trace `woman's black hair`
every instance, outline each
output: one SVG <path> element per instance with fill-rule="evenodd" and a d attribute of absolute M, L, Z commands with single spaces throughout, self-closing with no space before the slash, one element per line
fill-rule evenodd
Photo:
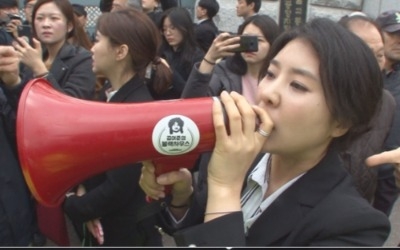
<path fill-rule="evenodd" d="M 192 62 L 195 54 L 194 52 L 198 46 L 195 38 L 193 21 L 192 20 L 189 12 L 186 8 L 178 7 L 173 7 L 166 10 L 161 18 L 159 25 L 161 32 L 163 29 L 164 20 L 168 17 L 172 25 L 178 30 L 182 33 L 183 39 L 182 43 L 180 44 L 178 49 L 181 53 L 183 65 L 190 67 L 189 71 L 190 71 Z M 171 50 L 172 49 L 163 35 L 163 42 L 161 51 L 164 51 L 166 48 Z"/>
<path fill-rule="evenodd" d="M 131 58 L 132 68 L 140 76 L 145 78 L 147 69 L 152 69 L 153 73 L 151 80 L 149 84 L 151 93 L 155 96 L 159 96 L 165 93 L 170 87 L 172 83 L 172 75 L 170 69 L 162 63 L 158 54 L 158 50 L 161 44 L 161 36 L 158 29 L 154 23 L 145 13 L 133 8 L 129 8 L 127 9 L 104 13 L 100 15 L 97 21 L 97 29 L 100 33 L 108 38 L 112 46 L 118 46 L 124 44 L 128 46 L 129 50 L 129 54 Z"/>
<path fill-rule="evenodd" d="M 379 108 L 381 102 L 383 87 L 383 78 L 378 63 L 371 49 L 358 37 L 337 23 L 326 18 L 317 18 L 304 25 L 295 29 L 286 32 L 279 36 L 271 48 L 267 57 L 266 64 L 263 70 L 267 71 L 268 64 L 287 44 L 296 39 L 302 39 L 310 43 L 319 59 L 320 63 L 319 71 L 322 85 L 327 105 L 333 118 L 344 127 L 349 127 L 348 132 L 344 136 L 334 139 L 334 144 L 342 149 L 346 148 L 350 142 L 369 129 L 369 122 Z"/>
<path fill-rule="evenodd" d="M 169 131 L 170 134 L 173 134 L 174 133 L 173 128 L 172 128 L 175 123 L 177 123 L 179 127 L 179 132 L 182 133 L 183 133 L 183 130 L 184 122 L 181 118 L 177 117 L 174 117 L 176 118 L 172 118 L 168 123 Z"/>

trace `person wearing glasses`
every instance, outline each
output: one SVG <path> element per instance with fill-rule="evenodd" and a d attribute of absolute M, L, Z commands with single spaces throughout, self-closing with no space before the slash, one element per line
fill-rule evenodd
<path fill-rule="evenodd" d="M 164 58 L 171 68 L 173 75 L 173 85 L 168 94 L 163 96 L 162 99 L 169 98 L 167 99 L 180 98 L 185 85 L 194 64 L 201 61 L 204 57 L 204 53 L 197 44 L 195 38 L 193 22 L 187 9 L 179 7 L 174 7 L 165 11 L 161 19 L 159 27 L 163 35 L 163 43 L 161 49 L 161 57 Z"/>

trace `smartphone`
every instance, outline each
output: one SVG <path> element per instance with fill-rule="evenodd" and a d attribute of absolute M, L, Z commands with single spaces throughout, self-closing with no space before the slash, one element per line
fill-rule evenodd
<path fill-rule="evenodd" d="M 239 47 L 232 50 L 230 51 L 235 52 L 254 52 L 258 51 L 258 37 L 256 36 L 247 35 L 244 35 L 240 36 L 240 45 Z"/>

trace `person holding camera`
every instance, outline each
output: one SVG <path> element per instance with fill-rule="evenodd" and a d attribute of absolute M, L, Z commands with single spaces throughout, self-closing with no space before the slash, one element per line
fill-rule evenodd
<path fill-rule="evenodd" d="M 24 179 L 18 158 L 15 139 L 16 133 L 16 111 L 10 101 L 3 92 L 3 86 L 0 85 L 0 180 L 0 247 L 20 246 L 25 247 L 35 245 L 34 240 L 34 233 L 36 228 L 34 204 L 33 199 Z M 18 57 L 14 49 L 10 46 L 0 46 L 0 80 L 4 79 L 8 72 L 17 70 L 19 66 L 19 62 Z"/>
<path fill-rule="evenodd" d="M 92 60 L 91 54 L 88 50 L 90 47 L 90 42 L 86 37 L 80 36 L 85 31 L 78 25 L 73 12 L 73 8 L 68 0 L 38 0 L 34 7 L 32 17 L 33 45 L 31 46 L 28 42 L 21 38 L 16 38 L 16 41 L 12 44 L 19 56 L 22 62 L 29 70 L 20 75 L 20 79 L 15 79 L 14 83 L 9 84 L 15 94 L 32 78 L 44 77 L 51 83 L 53 87 L 66 94 L 78 98 L 92 100 L 94 95 L 95 83 L 95 75 L 91 72 Z M 73 44 L 69 43 L 68 40 L 73 40 Z"/>
<path fill-rule="evenodd" d="M 22 24 L 21 19 L 18 14 L 18 0 L 2 0 L 0 3 L 0 45 L 11 45 L 14 37 L 18 37 L 18 29 Z"/>
<path fill-rule="evenodd" d="M 71 3 L 67 0 L 38 0 L 34 6 L 32 12 L 32 24 L 33 44 L 31 45 L 23 37 L 16 37 L 12 43 L 12 45 L 20 61 L 20 68 L 14 72 L 9 72 L 3 75 L 1 83 L 10 102 L 17 103 L 21 92 L 29 81 L 35 78 L 44 78 L 56 89 L 65 94 L 76 98 L 92 100 L 94 96 L 95 90 L 96 78 L 91 69 L 92 63 L 92 54 L 84 46 L 81 42 L 83 37 L 78 35 L 80 27 L 76 24 Z M 38 225 L 42 233 L 58 245 L 70 245 L 66 234 L 64 217 L 62 209 L 59 207 L 49 208 L 36 203 Z M 76 44 L 72 44 L 68 43 L 68 39 L 72 37 L 75 38 Z"/>
<path fill-rule="evenodd" d="M 255 103 L 256 93 L 261 67 L 265 61 L 268 52 L 271 45 L 280 33 L 280 30 L 276 22 L 270 17 L 266 15 L 257 15 L 247 19 L 238 29 L 238 36 L 231 37 L 229 33 L 222 33 L 216 38 L 200 64 L 196 64 L 193 68 L 181 97 L 187 98 L 207 96 L 219 96 L 224 89 L 229 92 L 235 91 L 244 95 L 250 103 Z M 243 49 L 247 50 L 246 46 L 239 46 L 240 40 L 250 36 L 255 36 L 258 44 L 258 50 L 254 52 L 244 51 L 239 51 Z M 217 63 L 218 59 L 222 61 Z M 231 52 L 235 50 L 239 52 Z"/>

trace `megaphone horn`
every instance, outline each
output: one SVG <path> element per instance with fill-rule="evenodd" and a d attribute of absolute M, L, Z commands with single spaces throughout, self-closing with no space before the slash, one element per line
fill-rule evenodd
<path fill-rule="evenodd" d="M 147 160 L 156 160 L 170 159 L 176 164 L 178 157 L 190 156 L 190 161 L 194 161 L 198 154 L 212 150 L 215 143 L 215 135 L 212 118 L 212 105 L 214 101 L 212 97 L 147 102 L 143 103 L 105 103 L 83 100 L 71 97 L 57 91 L 44 79 L 35 79 L 30 81 L 23 91 L 20 99 L 17 117 L 17 142 L 19 155 L 23 173 L 29 187 L 36 200 L 40 203 L 47 206 L 58 206 L 63 200 L 66 192 L 73 187 L 94 175 L 126 164 Z M 183 164 L 177 164 L 175 168 L 180 168 Z"/>

